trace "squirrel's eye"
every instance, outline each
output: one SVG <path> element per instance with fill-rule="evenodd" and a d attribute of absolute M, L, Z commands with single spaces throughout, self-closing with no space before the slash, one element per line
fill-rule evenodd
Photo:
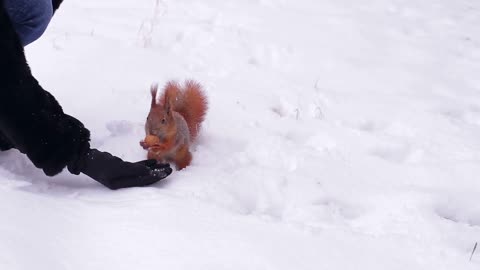
<path fill-rule="evenodd" d="M 161 122 L 163 124 L 165 124 L 166 120 L 164 119 L 162 119 Z"/>

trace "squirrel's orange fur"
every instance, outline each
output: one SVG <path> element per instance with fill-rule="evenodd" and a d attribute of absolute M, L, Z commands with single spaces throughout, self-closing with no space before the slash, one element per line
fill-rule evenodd
<path fill-rule="evenodd" d="M 168 82 L 164 89 L 159 101 L 157 103 L 157 85 L 152 85 L 151 90 L 152 97 L 150 111 L 145 125 L 146 139 L 140 142 L 141 146 L 148 150 L 148 159 L 156 159 L 162 162 L 171 162 L 175 163 L 177 169 L 181 170 L 190 164 L 192 157 L 190 150 L 190 146 L 193 141 L 198 135 L 202 123 L 205 117 L 208 103 L 205 95 L 200 84 L 194 81 L 188 80 L 183 88 L 177 83 L 173 81 Z M 152 136 L 158 137 L 158 140 L 152 140 Z"/>

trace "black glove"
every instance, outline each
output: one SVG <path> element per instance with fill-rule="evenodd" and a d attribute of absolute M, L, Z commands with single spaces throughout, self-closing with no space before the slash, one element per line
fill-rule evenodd
<path fill-rule="evenodd" d="M 70 172 L 74 174 L 83 173 L 107 187 L 113 190 L 123 188 L 145 186 L 155 183 L 171 174 L 172 170 L 168 164 L 157 164 L 157 160 L 147 160 L 134 163 L 126 162 L 106 152 L 102 152 L 95 149 L 89 149 L 84 156 L 84 157 L 73 164 L 69 164 L 68 168 Z"/>

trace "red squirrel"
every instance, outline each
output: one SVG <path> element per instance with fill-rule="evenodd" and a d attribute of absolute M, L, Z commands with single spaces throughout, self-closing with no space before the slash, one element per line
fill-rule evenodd
<path fill-rule="evenodd" d="M 168 82 L 159 101 L 157 101 L 157 97 L 158 85 L 152 85 L 151 90 L 151 104 L 150 109 L 145 126 L 146 138 L 140 142 L 141 147 L 148 150 L 147 158 L 151 159 L 155 159 L 161 162 L 171 162 L 176 165 L 177 171 L 186 167 L 191 163 L 192 157 L 190 150 L 191 145 L 198 135 L 201 125 L 205 117 L 208 105 L 207 99 L 200 84 L 189 79 L 182 88 L 177 82 L 172 81 Z"/>

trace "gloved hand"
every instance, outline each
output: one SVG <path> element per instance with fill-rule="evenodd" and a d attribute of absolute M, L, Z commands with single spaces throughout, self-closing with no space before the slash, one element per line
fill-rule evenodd
<path fill-rule="evenodd" d="M 124 161 L 106 152 L 102 152 L 96 149 L 90 149 L 74 164 L 70 164 L 68 167 L 69 171 L 74 174 L 83 173 L 107 187 L 113 190 L 123 188 L 145 186 L 155 183 L 171 174 L 172 170 L 168 164 L 157 164 L 157 160 L 147 160 L 134 163 Z"/>

